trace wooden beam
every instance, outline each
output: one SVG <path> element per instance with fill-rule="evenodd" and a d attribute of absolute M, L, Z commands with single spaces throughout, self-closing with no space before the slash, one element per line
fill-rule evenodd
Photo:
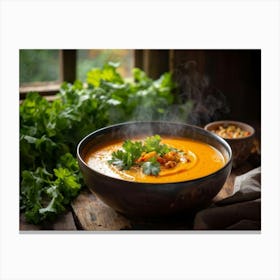
<path fill-rule="evenodd" d="M 165 72 L 171 71 L 170 70 L 170 65 L 169 50 L 162 50 L 164 49 L 157 50 L 151 49 L 153 50 L 146 49 L 144 50 L 136 50 L 135 53 L 135 67 L 137 67 L 141 69 L 146 72 L 148 76 L 154 79 L 161 77 L 159 76 Z"/>
<path fill-rule="evenodd" d="M 61 50 L 60 53 L 61 58 L 60 61 L 61 81 L 65 81 L 67 82 L 72 83 L 76 80 L 76 76 L 77 56 L 77 51 L 75 50 Z"/>
<path fill-rule="evenodd" d="M 145 51 L 141 50 L 135 50 L 134 54 L 135 64 L 134 62 L 134 67 L 135 67 L 139 68 L 143 70 L 143 52 Z"/>

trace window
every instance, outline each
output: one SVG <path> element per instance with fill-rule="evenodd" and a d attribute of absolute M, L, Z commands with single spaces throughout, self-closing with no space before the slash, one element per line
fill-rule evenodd
<path fill-rule="evenodd" d="M 30 83 L 47 82 L 56 82 L 60 80 L 59 65 L 59 50 L 20 50 L 20 84 L 22 85 Z"/>
<path fill-rule="evenodd" d="M 83 82 L 86 77 L 86 73 L 91 69 L 95 67 L 101 67 L 107 62 L 111 61 L 120 64 L 118 71 L 121 75 L 121 76 L 126 78 L 131 76 L 131 72 L 134 65 L 134 51 L 127 49 L 93 49 L 89 50 L 77 50 L 77 78 Z"/>
<path fill-rule="evenodd" d="M 91 69 L 95 67 L 101 67 L 107 62 L 112 61 L 120 64 L 118 70 L 123 77 L 129 77 L 134 66 L 134 51 L 126 49 L 104 49 L 70 50 L 35 50 L 30 49 L 26 50 L 20 50 L 20 99 L 24 98 L 27 93 L 31 91 L 35 91 L 39 92 L 43 95 L 53 95 L 57 93 L 62 81 L 73 82 L 78 79 L 84 82 L 86 79 L 86 73 Z"/>

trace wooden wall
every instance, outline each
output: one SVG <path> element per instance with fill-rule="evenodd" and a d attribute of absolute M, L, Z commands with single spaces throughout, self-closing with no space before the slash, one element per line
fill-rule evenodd
<path fill-rule="evenodd" d="M 201 77 L 206 79 L 211 87 L 220 91 L 225 97 L 230 111 L 224 116 L 231 119 L 243 121 L 249 121 L 251 120 L 260 122 L 261 118 L 261 50 L 138 50 L 136 53 L 136 66 L 145 70 L 152 78 L 156 78 L 165 71 L 172 71 L 175 76 L 179 74 L 183 78 L 182 66 L 186 65 L 192 60 L 196 66 L 195 70 Z M 183 87 L 181 90 L 184 91 Z"/>
<path fill-rule="evenodd" d="M 208 77 L 210 85 L 220 90 L 225 96 L 229 105 L 230 109 L 229 117 L 233 119 L 244 120 L 256 120 L 260 121 L 261 115 L 261 50 L 172 50 L 171 63 L 173 70 L 181 64 L 187 61 L 195 61 L 199 73 Z"/>

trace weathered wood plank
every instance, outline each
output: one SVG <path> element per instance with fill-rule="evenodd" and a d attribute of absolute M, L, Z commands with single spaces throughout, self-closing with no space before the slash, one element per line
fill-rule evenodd
<path fill-rule="evenodd" d="M 82 230 L 101 231 L 128 230 L 175 230 L 190 229 L 192 225 L 193 213 L 188 216 L 180 217 L 175 217 L 160 219 L 129 219 L 118 213 L 110 207 L 105 204 L 93 193 L 87 189 L 86 189 L 81 192 L 81 194 L 73 201 L 72 206 L 76 221 Z"/>
<path fill-rule="evenodd" d="M 27 222 L 23 213 L 20 214 L 19 229 L 21 231 L 30 231 L 41 230 L 41 226 L 39 225 L 34 225 Z"/>
<path fill-rule="evenodd" d="M 129 221 L 124 217 L 119 214 L 111 208 L 105 204 L 92 193 L 88 189 L 84 189 L 76 199 L 72 202 L 72 206 L 75 217 L 81 228 L 85 230 L 99 231 L 122 230 L 127 229 L 131 229 L 131 225 Z"/>
<path fill-rule="evenodd" d="M 52 230 L 69 231 L 73 230 L 77 230 L 73 216 L 71 211 L 69 211 L 69 212 L 63 215 L 60 215 L 57 219 L 55 223 L 53 224 L 52 229 Z"/>

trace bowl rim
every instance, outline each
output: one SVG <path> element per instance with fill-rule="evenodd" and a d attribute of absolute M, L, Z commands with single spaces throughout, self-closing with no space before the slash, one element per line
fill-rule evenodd
<path fill-rule="evenodd" d="M 239 121 L 229 120 L 221 120 L 217 121 L 214 121 L 209 123 L 204 126 L 204 129 L 214 134 L 227 141 L 237 141 L 243 139 L 248 139 L 254 137 L 255 133 L 255 131 L 254 127 L 253 127 L 247 123 Z M 231 124 L 239 126 L 242 125 L 247 127 L 251 130 L 251 134 L 247 136 L 235 138 L 225 138 L 216 134 L 216 133 L 211 131 L 209 128 L 213 125 L 226 124 Z"/>
<path fill-rule="evenodd" d="M 233 155 L 232 150 L 229 144 L 226 140 L 216 134 L 213 133 L 198 126 L 185 123 L 178 122 L 160 121 L 128 121 L 107 126 L 96 130 L 87 135 L 82 139 L 80 141 L 77 146 L 76 153 L 78 160 L 88 169 L 102 177 L 108 179 L 115 180 L 121 183 L 125 182 L 130 184 L 146 186 L 151 185 L 164 185 L 166 186 L 171 184 L 174 185 L 180 185 L 188 183 L 193 183 L 197 181 L 204 180 L 212 177 L 217 174 L 221 173 L 231 165 L 233 160 Z M 199 130 L 202 134 L 209 133 L 212 138 L 213 136 L 217 140 L 222 143 L 227 150 L 229 157 L 228 162 L 222 167 L 216 171 L 205 176 L 193 179 L 182 181 L 172 182 L 162 182 L 158 183 L 154 182 L 144 182 L 130 181 L 106 175 L 91 168 L 83 159 L 80 153 L 82 146 L 89 142 L 90 139 L 96 134 L 98 135 L 104 131 L 123 126 L 128 125 L 132 125 L 134 124 L 159 124 L 178 125 L 192 127 Z"/>

